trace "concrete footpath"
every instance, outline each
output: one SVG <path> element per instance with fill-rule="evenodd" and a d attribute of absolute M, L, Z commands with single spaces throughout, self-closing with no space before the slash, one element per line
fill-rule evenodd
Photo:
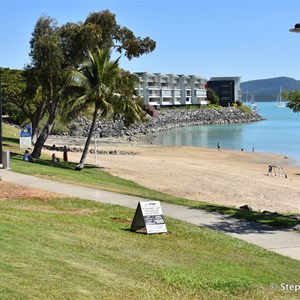
<path fill-rule="evenodd" d="M 197 209 L 192 209 L 187 207 L 165 203 L 161 203 L 163 215 L 188 222 L 197 226 L 202 226 L 217 230 L 231 236 L 262 247 L 269 250 L 300 261 L 300 234 L 287 230 L 276 230 L 268 226 L 257 224 L 257 223 L 233 218 L 215 213 L 212 213 Z M 127 207 L 135 210 L 139 201 L 145 201 L 145 199 L 137 197 L 94 189 L 71 184 L 56 182 L 35 177 L 12 172 L 8 170 L 0 169 L 0 175 L 2 180 L 12 182 L 16 184 L 58 193 L 69 196 Z"/>

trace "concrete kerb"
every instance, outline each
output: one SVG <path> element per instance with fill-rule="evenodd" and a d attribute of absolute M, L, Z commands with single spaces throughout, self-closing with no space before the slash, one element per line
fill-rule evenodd
<path fill-rule="evenodd" d="M 287 230 L 277 230 L 265 225 L 234 218 L 228 216 L 197 209 L 193 209 L 183 206 L 166 203 L 161 203 L 162 208 L 164 215 L 170 217 L 188 222 L 197 226 L 202 226 L 219 231 L 236 238 L 240 239 L 294 259 L 300 260 L 300 234 Z M 138 202 L 147 200 L 147 199 L 105 191 L 85 187 L 72 184 L 68 184 L 39 178 L 33 176 L 16 173 L 1 168 L 0 173 L 2 180 L 11 182 L 20 185 L 58 193 L 69 196 L 111 204 L 136 209 Z"/>

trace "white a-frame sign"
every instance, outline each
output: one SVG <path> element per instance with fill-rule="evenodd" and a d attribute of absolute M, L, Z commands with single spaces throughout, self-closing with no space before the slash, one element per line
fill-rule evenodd
<path fill-rule="evenodd" d="M 144 202 L 139 202 L 137 207 L 131 227 L 132 230 L 136 230 L 140 229 L 145 228 L 147 234 L 160 233 L 166 233 L 167 231 L 166 224 L 165 224 L 160 203 L 159 201 L 142 201 Z"/>

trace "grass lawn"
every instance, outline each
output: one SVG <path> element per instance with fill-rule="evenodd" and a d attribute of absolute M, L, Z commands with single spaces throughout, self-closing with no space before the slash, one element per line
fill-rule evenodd
<path fill-rule="evenodd" d="M 0 251 L 1 255 L 0 266 L 0 299 L 157 299 L 299 299 L 299 292 L 280 291 L 280 283 L 300 284 L 300 262 L 276 254 L 208 229 L 196 227 L 187 223 L 166 218 L 168 234 L 146 235 L 134 233 L 129 230 L 134 211 L 126 208 L 69 198 L 51 198 L 47 199 L 9 199 L 0 201 Z M 275 291 L 270 289 L 270 284 L 276 284 L 279 290 Z"/>

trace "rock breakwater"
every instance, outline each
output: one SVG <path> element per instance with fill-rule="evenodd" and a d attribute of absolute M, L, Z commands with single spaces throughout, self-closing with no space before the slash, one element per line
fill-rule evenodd
<path fill-rule="evenodd" d="M 129 128 L 125 126 L 122 120 L 114 121 L 99 121 L 96 125 L 94 136 L 97 137 L 105 137 L 124 138 L 133 139 L 137 136 L 168 130 L 177 127 L 182 127 L 200 125 L 238 124 L 256 122 L 264 119 L 256 113 L 246 113 L 235 107 L 229 107 L 227 108 L 188 109 L 165 109 L 158 111 L 158 116 L 153 118 L 149 116 L 149 121 L 142 123 L 137 123 L 130 126 Z M 86 118 L 81 118 L 69 126 L 69 132 L 65 135 L 86 137 L 90 127 L 90 121 Z"/>

